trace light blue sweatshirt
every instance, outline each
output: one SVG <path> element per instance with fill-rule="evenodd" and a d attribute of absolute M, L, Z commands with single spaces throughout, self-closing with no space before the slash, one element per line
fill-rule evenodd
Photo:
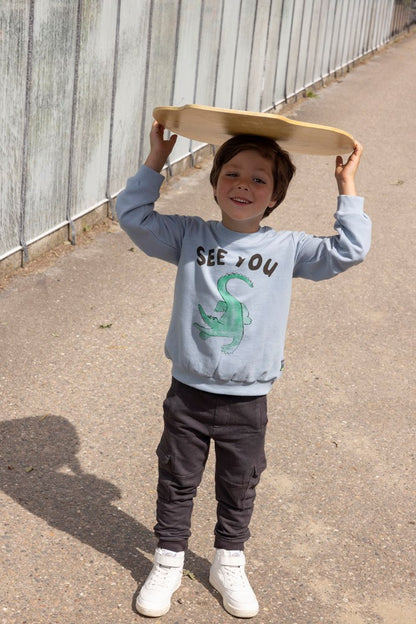
<path fill-rule="evenodd" d="M 372 222 L 363 212 L 363 197 L 339 195 L 335 223 L 336 236 L 316 237 L 300 232 L 276 231 L 269 227 L 261 227 L 256 233 L 242 234 L 228 229 L 216 221 L 205 221 L 198 217 L 158 214 L 154 208 L 164 176 L 143 165 L 136 175 L 129 180 L 117 199 L 117 211 L 120 224 L 137 246 L 147 254 L 177 265 L 177 270 L 172 315 L 165 345 L 166 356 L 172 361 L 172 376 L 183 383 L 209 392 L 234 395 L 266 395 L 283 370 L 285 336 L 290 304 L 292 277 L 301 277 L 317 281 L 330 278 L 363 260 L 370 246 Z"/>

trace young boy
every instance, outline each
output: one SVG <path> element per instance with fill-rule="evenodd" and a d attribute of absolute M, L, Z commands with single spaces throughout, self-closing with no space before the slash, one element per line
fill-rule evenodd
<path fill-rule="evenodd" d="M 266 465 L 264 443 L 267 420 L 266 395 L 283 370 L 283 350 L 293 276 L 316 280 L 327 279 L 362 261 L 370 246 L 371 226 L 369 218 L 363 213 L 363 199 L 356 196 L 354 177 L 363 151 L 358 142 L 346 163 L 338 155 L 335 172 L 339 193 L 334 237 L 318 237 L 260 226 L 260 221 L 282 202 L 295 169 L 288 154 L 271 139 L 246 135 L 234 137 L 219 148 L 214 159 L 210 180 L 222 220 L 204 222 L 201 218 L 159 214 L 153 210 L 163 178 L 160 172 L 176 141 L 176 136 L 164 140 L 164 127 L 155 122 L 150 133 L 150 153 L 145 163 L 119 196 L 117 206 L 120 225 L 144 252 L 177 265 L 173 310 L 165 347 L 166 356 L 172 360 L 172 383 L 164 404 L 164 430 L 157 451 L 159 466 L 156 534 L 158 541 L 153 569 L 137 597 L 136 606 L 139 613 L 155 618 L 169 611 L 172 593 L 179 587 L 190 530 L 193 502 L 208 456 L 210 441 L 214 440 L 216 457 L 215 482 L 217 505 L 213 562 L 209 581 L 222 595 L 224 608 L 235 617 L 250 618 L 258 613 L 258 602 L 245 574 L 244 542 L 248 539 L 256 486 Z"/>

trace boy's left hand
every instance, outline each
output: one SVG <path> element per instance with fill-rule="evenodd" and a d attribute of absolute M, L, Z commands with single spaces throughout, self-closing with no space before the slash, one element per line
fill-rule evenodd
<path fill-rule="evenodd" d="M 341 195 L 356 195 L 355 177 L 363 151 L 363 146 L 357 142 L 355 144 L 354 150 L 344 165 L 342 156 L 337 156 L 336 160 L 335 177 L 337 181 L 339 193 Z"/>

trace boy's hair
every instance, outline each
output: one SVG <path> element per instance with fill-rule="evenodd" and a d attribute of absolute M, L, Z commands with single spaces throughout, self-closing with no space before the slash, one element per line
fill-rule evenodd
<path fill-rule="evenodd" d="M 212 168 L 210 175 L 210 182 L 213 187 L 217 186 L 219 175 L 224 164 L 225 164 L 240 152 L 250 150 L 255 150 L 263 157 L 273 162 L 272 170 L 273 174 L 274 189 L 272 198 L 275 199 L 275 204 L 271 207 L 266 208 L 264 217 L 268 216 L 284 199 L 290 182 L 295 172 L 296 168 L 287 152 L 281 148 L 275 140 L 267 137 L 247 135 L 238 135 L 233 137 L 220 146 L 215 155 Z"/>

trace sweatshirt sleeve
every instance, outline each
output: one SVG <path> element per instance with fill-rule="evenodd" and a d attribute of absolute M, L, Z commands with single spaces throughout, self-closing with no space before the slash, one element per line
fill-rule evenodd
<path fill-rule="evenodd" d="M 148 255 L 173 263 L 178 264 L 183 236 L 186 224 L 186 217 L 175 215 L 162 215 L 154 211 L 154 204 L 159 197 L 160 188 L 164 178 L 161 174 L 143 165 L 135 175 L 128 179 L 125 189 L 118 196 L 116 206 L 117 214 L 120 225 L 138 247 Z"/>
<path fill-rule="evenodd" d="M 330 278 L 363 261 L 370 248 L 371 240 L 371 222 L 368 216 L 363 211 L 364 200 L 362 197 L 339 195 L 334 227 L 337 232 L 335 236 L 323 237 L 317 237 L 299 233 L 296 247 L 295 262 L 293 275 L 316 281 Z"/>

